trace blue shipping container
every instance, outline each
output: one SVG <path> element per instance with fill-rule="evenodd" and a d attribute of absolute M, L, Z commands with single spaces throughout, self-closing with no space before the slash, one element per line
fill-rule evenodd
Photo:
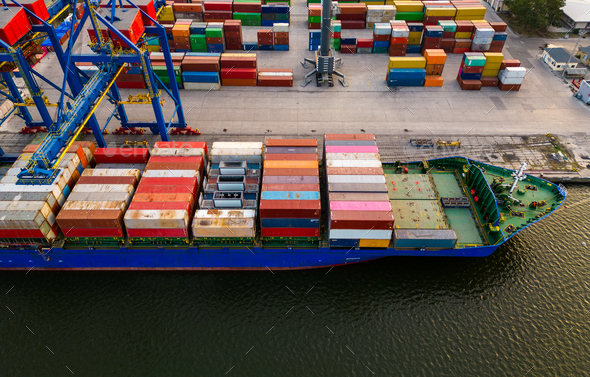
<path fill-rule="evenodd" d="M 289 51 L 289 45 L 274 45 L 274 50 L 279 51 Z"/>
<path fill-rule="evenodd" d="M 357 39 L 355 38 L 341 38 L 341 45 L 356 45 Z"/>
<path fill-rule="evenodd" d="M 507 33 L 503 32 L 496 32 L 493 37 L 493 40 L 496 41 L 506 41 L 507 39 Z"/>
<path fill-rule="evenodd" d="M 224 45 L 222 44 L 207 44 L 207 48 L 208 52 L 218 52 L 220 53 L 224 52 Z"/>
<path fill-rule="evenodd" d="M 316 39 L 317 40 L 321 40 L 321 32 L 315 31 L 311 31 L 310 30 L 309 35 L 310 40 Z"/>
<path fill-rule="evenodd" d="M 257 50 L 258 46 L 257 42 L 244 42 L 242 46 L 242 49 L 245 51 Z"/>
<path fill-rule="evenodd" d="M 424 79 L 426 75 L 426 69 L 395 69 L 393 68 L 389 70 L 388 78 L 391 80 L 400 79 Z"/>
<path fill-rule="evenodd" d="M 373 43 L 373 47 L 378 48 L 379 48 L 389 47 L 389 41 L 374 41 Z"/>
<path fill-rule="evenodd" d="M 185 54 L 186 57 L 220 57 L 221 55 L 220 53 L 206 52 L 190 52 Z"/>
<path fill-rule="evenodd" d="M 319 45 L 310 45 L 309 47 L 309 51 L 317 51 L 319 50 L 321 46 Z"/>
<path fill-rule="evenodd" d="M 406 53 L 421 53 L 421 45 L 407 45 Z"/>
<path fill-rule="evenodd" d="M 330 246 L 333 247 L 346 247 L 350 248 L 354 247 L 358 247 L 359 243 L 359 240 L 353 239 L 330 239 Z"/>
<path fill-rule="evenodd" d="M 427 37 L 439 38 L 443 37 L 443 35 L 444 31 L 440 30 L 426 30 L 423 34 Z"/>
<path fill-rule="evenodd" d="M 321 43 L 321 39 L 313 38 L 312 40 L 310 37 L 309 41 L 309 45 L 320 45 Z"/>
<path fill-rule="evenodd" d="M 388 87 L 389 86 L 407 86 L 405 87 L 414 86 L 424 86 L 425 79 L 408 79 L 390 80 L 390 78 L 387 82 Z"/>
<path fill-rule="evenodd" d="M 182 72 L 182 78 L 183 82 L 211 83 L 219 83 L 219 72 Z"/>
<path fill-rule="evenodd" d="M 262 5 L 261 8 L 261 13 L 275 13 L 274 8 L 275 7 L 271 4 L 266 4 L 268 5 Z"/>
<path fill-rule="evenodd" d="M 261 218 L 261 226 L 264 228 L 320 228 L 320 219 L 291 218 Z"/>
<path fill-rule="evenodd" d="M 258 45 L 258 50 L 265 51 L 272 51 L 273 49 L 273 45 Z"/>
<path fill-rule="evenodd" d="M 270 26 L 272 27 L 276 21 L 274 20 L 261 20 L 261 26 Z"/>
<path fill-rule="evenodd" d="M 288 14 L 290 9 L 288 5 L 282 5 L 278 4 L 274 7 L 275 9 L 275 13 L 284 14 Z"/>
<path fill-rule="evenodd" d="M 315 191 L 263 191 L 261 195 L 261 199 L 270 200 L 319 200 L 320 196 L 319 192 Z"/>
<path fill-rule="evenodd" d="M 482 76 L 482 74 L 480 73 L 468 73 L 462 72 L 461 75 L 461 79 L 464 80 L 480 80 Z"/>

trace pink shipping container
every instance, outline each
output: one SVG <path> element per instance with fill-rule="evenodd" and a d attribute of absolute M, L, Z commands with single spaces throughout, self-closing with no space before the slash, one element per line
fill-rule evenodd
<path fill-rule="evenodd" d="M 391 211 L 392 209 L 390 202 L 371 202 L 349 201 L 331 201 L 330 204 L 330 210 L 335 211 L 339 210 L 344 211 Z"/>
<path fill-rule="evenodd" d="M 325 153 L 379 153 L 378 146 L 325 146 Z"/>

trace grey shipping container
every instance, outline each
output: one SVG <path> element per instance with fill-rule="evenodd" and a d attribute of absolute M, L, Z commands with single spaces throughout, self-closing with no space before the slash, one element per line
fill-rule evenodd
<path fill-rule="evenodd" d="M 400 229 L 395 229 L 393 238 L 394 242 L 394 247 L 397 249 L 437 249 L 454 248 L 457 242 L 457 238 L 456 233 L 452 230 Z"/>

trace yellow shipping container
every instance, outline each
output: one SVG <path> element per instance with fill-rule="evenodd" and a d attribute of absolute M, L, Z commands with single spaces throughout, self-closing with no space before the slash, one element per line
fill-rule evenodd
<path fill-rule="evenodd" d="M 386 0 L 385 3 L 385 5 L 394 5 L 394 1 L 392 0 Z"/>
<path fill-rule="evenodd" d="M 388 69 L 395 68 L 402 68 L 400 69 L 409 68 L 413 68 L 424 69 L 426 66 L 426 58 L 422 57 L 390 57 L 389 62 Z"/>
<path fill-rule="evenodd" d="M 160 52 L 161 50 L 160 51 L 160 46 L 156 46 L 148 45 L 147 47 L 149 52 Z"/>
<path fill-rule="evenodd" d="M 422 32 L 420 31 L 409 32 L 408 44 L 421 44 L 422 36 Z"/>
<path fill-rule="evenodd" d="M 264 162 L 264 167 L 267 168 L 318 168 L 318 161 L 295 161 L 272 160 Z"/>
<path fill-rule="evenodd" d="M 455 35 L 455 39 L 471 39 L 472 33 L 470 32 L 456 32 Z"/>
<path fill-rule="evenodd" d="M 359 247 L 371 247 L 382 248 L 386 248 L 390 245 L 390 240 L 376 239 L 360 239 L 359 242 Z"/>
<path fill-rule="evenodd" d="M 486 62 L 485 66 L 484 64 L 484 69 L 491 70 L 495 69 L 498 70 L 500 69 L 502 63 L 501 62 L 497 63 L 490 63 Z"/>
<path fill-rule="evenodd" d="M 504 60 L 504 56 L 503 53 L 491 52 L 484 52 L 484 56 L 486 57 L 486 68 L 488 65 L 488 63 L 500 63 Z"/>
<path fill-rule="evenodd" d="M 487 69 L 485 67 L 482 73 L 482 77 L 494 77 L 498 76 L 499 70 L 500 69 Z"/>
<path fill-rule="evenodd" d="M 394 1 L 394 3 L 396 7 L 397 12 L 422 12 L 424 8 L 423 3 L 420 1 Z"/>
<path fill-rule="evenodd" d="M 471 8 L 457 8 L 456 11 L 456 16 L 460 17 L 467 16 L 477 16 L 482 15 L 480 16 L 485 16 L 486 8 L 484 7 L 475 7 Z"/>
<path fill-rule="evenodd" d="M 454 8 L 426 8 L 425 12 L 425 16 L 444 17 L 442 16 L 447 17 L 449 16 L 454 17 L 456 13 L 456 8 L 452 7 Z"/>

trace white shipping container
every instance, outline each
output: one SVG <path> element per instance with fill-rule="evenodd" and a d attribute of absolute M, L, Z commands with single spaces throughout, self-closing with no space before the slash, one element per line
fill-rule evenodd
<path fill-rule="evenodd" d="M 476 28 L 474 33 L 474 37 L 479 38 L 493 38 L 495 31 L 493 28 Z"/>
<path fill-rule="evenodd" d="M 275 23 L 274 22 L 273 27 L 274 32 L 289 32 L 289 24 L 287 23 Z"/>
<path fill-rule="evenodd" d="M 68 196 L 68 201 L 93 201 L 97 202 L 102 201 L 109 201 L 124 202 L 129 204 L 134 193 L 120 192 L 99 193 L 87 192 L 73 192 Z M 63 200 L 65 203 L 65 198 Z M 60 205 L 64 205 L 63 203 Z"/>
<path fill-rule="evenodd" d="M 194 237 L 210 237 L 223 238 L 251 238 L 255 237 L 256 230 L 255 225 L 255 219 L 251 218 L 217 218 L 215 219 L 195 218 L 193 222 L 192 232 Z"/>
<path fill-rule="evenodd" d="M 293 72 L 272 72 L 267 71 L 263 72 L 259 72 L 258 75 L 259 76 L 269 76 L 273 77 L 278 76 L 293 77 Z"/>
<path fill-rule="evenodd" d="M 197 210 L 195 216 L 197 218 L 209 219 L 220 218 L 256 218 L 256 210 L 229 210 L 207 209 L 203 209 L 201 210 Z"/>
<path fill-rule="evenodd" d="M 125 215 L 124 220 L 126 227 L 132 229 L 188 229 L 189 216 L 187 211 L 179 210 L 128 210 Z"/>
<path fill-rule="evenodd" d="M 219 149 L 253 149 L 262 151 L 263 146 L 263 142 L 214 142 L 211 147 L 212 155 L 214 150 Z"/>
<path fill-rule="evenodd" d="M 492 42 L 493 38 L 491 37 L 474 37 L 473 40 L 472 44 L 477 45 L 490 45 Z"/>
<path fill-rule="evenodd" d="M 217 150 L 222 151 L 226 154 L 215 154 L 211 154 L 211 163 L 218 163 L 222 161 L 234 162 L 245 161 L 249 163 L 258 163 L 258 164 L 262 162 L 262 151 L 256 151 L 259 154 L 246 154 L 246 151 L 254 151 L 256 150 L 251 149 L 237 150 L 225 149 L 227 150 Z"/>
<path fill-rule="evenodd" d="M 327 162 L 327 167 L 362 167 L 360 168 L 369 167 L 375 167 L 379 168 L 383 166 L 379 160 L 332 160 Z"/>
<path fill-rule="evenodd" d="M 64 210 L 122 210 L 124 211 L 127 207 L 127 203 L 119 201 L 74 201 L 68 200 L 61 209 Z"/>
<path fill-rule="evenodd" d="M 184 82 L 183 85 L 185 90 L 202 90 L 206 91 L 215 90 L 219 90 L 222 88 L 221 87 L 220 83 L 212 83 L 190 82 Z"/>
<path fill-rule="evenodd" d="M 377 35 L 389 35 L 391 32 L 391 28 L 387 26 L 375 26 L 374 29 L 374 34 Z M 370 20 L 369 22 L 371 22 Z"/>
<path fill-rule="evenodd" d="M 0 201 L 0 211 L 19 211 L 17 210 L 26 211 L 41 211 L 45 205 L 47 206 L 46 210 L 51 210 L 48 204 L 44 201 Z"/>
<path fill-rule="evenodd" d="M 522 84 L 524 80 L 523 78 L 513 77 L 501 77 L 500 80 L 503 84 L 510 85 L 520 85 Z"/>
<path fill-rule="evenodd" d="M 391 36 L 395 38 L 408 38 L 409 36 L 409 29 L 407 28 L 393 27 L 391 32 Z"/>
<path fill-rule="evenodd" d="M 115 192 L 131 193 L 135 190 L 133 185 L 129 184 L 77 184 L 72 191 L 72 193 L 82 192 L 105 193 L 117 193 Z"/>
<path fill-rule="evenodd" d="M 328 181 L 329 184 L 336 183 L 364 183 L 381 184 L 385 184 L 385 175 L 327 175 Z"/>
<path fill-rule="evenodd" d="M 506 69 L 502 70 L 499 71 L 499 78 L 504 77 L 509 77 L 513 78 L 516 77 L 523 78 L 525 77 L 527 73 L 527 69 L 524 67 L 507 67 Z"/>
<path fill-rule="evenodd" d="M 94 169 L 85 169 L 82 174 L 82 176 L 103 177 L 124 177 L 129 176 L 134 177 L 138 179 L 140 178 L 140 169 L 106 169 L 96 168 Z"/>
<path fill-rule="evenodd" d="M 357 229 L 329 229 L 329 239 L 377 239 L 384 240 L 391 239 L 393 230 Z"/>
<path fill-rule="evenodd" d="M 331 160 L 380 160 L 380 157 L 378 153 L 326 153 L 326 160 L 330 161 Z"/>

